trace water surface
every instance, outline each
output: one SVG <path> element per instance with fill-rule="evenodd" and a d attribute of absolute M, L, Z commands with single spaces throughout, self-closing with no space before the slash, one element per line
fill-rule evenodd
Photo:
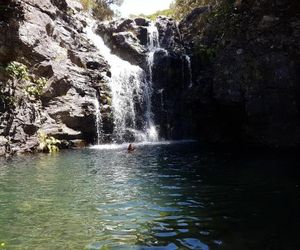
<path fill-rule="evenodd" d="M 19 157 L 7 162 L 0 159 L 0 243 L 4 242 L 6 249 L 205 249 L 300 249 L 299 229 L 300 221 L 299 214 L 300 204 L 299 157 L 288 155 L 247 153 L 243 155 L 222 150 L 208 149 L 195 143 L 184 144 L 140 145 L 134 153 L 127 153 L 124 147 L 101 147 L 89 149 L 62 152 L 52 155 L 39 155 Z"/>

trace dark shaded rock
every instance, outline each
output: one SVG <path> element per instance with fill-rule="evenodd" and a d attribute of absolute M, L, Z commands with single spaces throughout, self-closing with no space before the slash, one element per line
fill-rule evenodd
<path fill-rule="evenodd" d="M 187 112 L 183 109 L 187 108 L 183 104 L 183 94 L 189 86 L 189 76 L 186 62 L 180 53 L 168 52 L 162 49 L 156 51 L 154 55 L 153 78 L 153 87 L 154 93 L 152 99 L 155 123 L 159 126 L 160 135 L 164 138 L 169 139 L 177 139 L 186 138 L 189 131 L 183 128 L 183 124 L 182 113 Z"/>
<path fill-rule="evenodd" d="M 131 19 L 124 19 L 126 20 L 121 20 L 118 24 L 116 30 L 116 32 L 124 32 L 132 28 L 133 20 Z"/>
<path fill-rule="evenodd" d="M 176 21 L 175 21 L 171 18 L 161 16 L 159 17 L 158 17 L 155 24 L 158 29 L 160 46 L 166 50 L 175 51 L 178 53 L 182 53 L 185 51 L 183 46 L 182 45 L 181 35 L 180 34 L 177 25 Z"/>
<path fill-rule="evenodd" d="M 180 21 L 179 27 L 181 28 L 186 27 L 184 28 L 189 27 L 193 25 L 195 20 L 200 18 L 199 17 L 199 16 L 210 12 L 212 8 L 211 6 L 201 6 L 203 7 L 199 7 L 192 10 L 184 19 Z"/>
<path fill-rule="evenodd" d="M 39 127 L 34 124 L 24 124 L 23 129 L 24 131 L 27 135 L 32 136 L 32 135 L 36 134 L 39 128 Z"/>
<path fill-rule="evenodd" d="M 191 42 L 187 45 L 193 52 L 192 61 L 194 85 L 184 96 L 184 100 L 191 110 L 191 114 L 186 118 L 192 126 L 193 133 L 198 134 L 199 138 L 219 143 L 236 144 L 242 144 L 278 148 L 286 148 L 299 146 L 300 142 L 299 89 L 299 48 L 300 28 L 297 24 L 299 17 L 293 14 L 299 10 L 299 4 L 283 0 L 278 2 L 266 1 L 240 1 L 238 5 L 233 5 L 231 9 L 227 9 L 227 14 L 231 13 L 231 18 L 226 19 L 223 15 L 225 7 L 221 5 L 214 9 L 212 15 L 206 14 L 205 19 L 202 19 L 204 13 L 192 12 L 179 26 L 185 40 Z M 207 56 L 210 51 L 214 51 L 213 56 Z"/>
<path fill-rule="evenodd" d="M 142 18 L 138 17 L 140 18 L 135 18 L 134 20 L 137 26 L 142 26 L 146 27 L 149 26 L 150 21 L 148 19 Z"/>
<path fill-rule="evenodd" d="M 139 40 L 141 45 L 146 46 L 147 46 L 148 42 L 148 32 L 147 28 L 143 27 L 139 27 L 137 30 L 137 37 Z"/>
<path fill-rule="evenodd" d="M 102 66 L 99 62 L 95 61 L 90 61 L 86 63 L 86 67 L 89 69 L 90 69 L 94 70 L 103 68 L 103 64 Z"/>

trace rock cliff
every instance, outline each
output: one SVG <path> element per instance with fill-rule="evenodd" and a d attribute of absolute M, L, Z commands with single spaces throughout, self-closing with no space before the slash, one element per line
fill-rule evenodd
<path fill-rule="evenodd" d="M 147 75 L 148 81 L 152 83 L 152 107 L 153 119 L 160 132 L 161 138 L 170 139 L 197 138 L 216 143 L 235 145 L 250 145 L 277 148 L 287 148 L 300 146 L 300 108 L 299 65 L 300 37 L 299 4 L 295 1 L 282 0 L 278 1 L 241 1 L 223 0 L 214 5 L 196 8 L 179 23 L 170 18 L 160 17 L 153 23 L 143 18 L 114 20 L 110 22 L 97 23 L 95 31 L 102 36 L 105 42 L 116 55 L 144 69 Z M 61 140 L 63 147 L 93 143 L 97 137 L 97 112 L 101 112 L 102 124 L 102 139 L 109 142 L 115 124 L 111 104 L 111 90 L 108 83 L 111 76 L 110 67 L 101 53 L 88 38 L 87 28 L 91 26 L 90 17 L 82 11 L 82 6 L 76 0 L 3 0 L 0 6 L 0 154 L 35 151 L 39 143 L 39 133 L 43 133 Z M 159 38 L 154 47 L 149 40 L 154 27 L 158 31 Z"/>
<path fill-rule="evenodd" d="M 193 87 L 184 95 L 185 105 L 190 111 L 188 123 L 192 125 L 194 133 L 200 138 L 205 138 L 211 141 L 221 143 L 231 143 L 280 148 L 298 147 L 300 143 L 300 94 L 299 90 L 300 40 L 300 7 L 298 2 L 282 0 L 278 1 L 229 1 L 225 0 L 212 7 L 202 7 L 195 10 L 178 24 L 186 46 L 192 59 L 193 77 Z"/>
<path fill-rule="evenodd" d="M 0 134 L 0 153 L 11 152 L 25 152 L 34 150 L 38 144 L 38 130 L 63 141 L 66 146 L 79 143 L 92 143 L 96 137 L 95 114 L 95 101 L 110 95 L 106 83 L 105 76 L 109 74 L 109 68 L 105 60 L 88 39 L 84 30 L 87 25 L 88 17 L 82 14 L 82 7 L 77 1 L 65 0 L 60 1 L 52 0 L 14 0 L 1 2 L 0 28 L 0 62 L 2 66 L 0 76 L 1 91 Z M 17 62 L 26 67 L 25 71 L 28 76 L 22 78 L 15 75 L 8 74 L 6 66 L 13 62 Z M 31 92 L 37 89 L 37 79 L 45 79 L 44 85 L 41 91 L 37 93 Z M 111 122 L 110 117 L 106 117 L 107 123 Z M 12 64 L 17 67 L 13 70 L 19 71 L 18 66 Z"/>

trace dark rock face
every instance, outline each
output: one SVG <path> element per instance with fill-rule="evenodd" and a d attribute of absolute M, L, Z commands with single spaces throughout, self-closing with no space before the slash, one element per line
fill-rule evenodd
<path fill-rule="evenodd" d="M 28 66 L 30 75 L 36 78 L 43 77 L 47 78 L 47 83 L 39 97 L 33 97 L 28 95 L 25 90 L 31 80 L 18 80 L 10 78 L 4 71 L 0 73 L 1 95 L 0 124 L 0 152 L 25 152 L 34 150 L 38 144 L 38 131 L 42 131 L 58 139 L 72 141 L 84 140 L 88 143 L 92 143 L 96 137 L 95 114 L 95 102 L 96 98 L 101 102 L 101 95 L 110 95 L 105 78 L 109 73 L 109 68 L 105 60 L 99 53 L 97 49 L 91 44 L 83 31 L 86 24 L 86 17 L 79 12 L 82 8 L 78 1 L 66 0 L 59 1 L 53 0 L 29 0 L 19 1 L 15 0 L 1 3 L 6 15 L 1 15 L 0 30 L 0 63 L 5 66 L 10 61 L 22 62 Z M 6 93 L 13 102 L 8 105 L 2 102 Z M 105 127 L 113 126 L 111 119 L 104 119 Z M 106 117 L 111 115 L 105 113 Z"/>
<path fill-rule="evenodd" d="M 203 14 L 191 13 L 180 25 L 183 36 L 192 54 L 192 61 L 194 85 L 184 98 L 187 106 L 191 107 L 192 112 L 189 123 L 193 125 L 193 130 L 200 138 L 219 143 L 239 143 L 281 148 L 299 146 L 300 142 L 299 75 L 299 40 L 300 36 L 299 15 L 299 4 L 292 1 L 239 1 L 239 4 L 227 5 L 226 13 L 233 13 L 228 20 L 224 16 L 222 6 L 217 6 L 212 11 L 211 15 L 206 13 L 205 19 L 210 21 L 199 26 L 195 25 L 203 20 Z M 200 33 L 195 33 L 195 27 L 199 28 Z M 198 48 L 200 42 L 203 46 Z"/>
<path fill-rule="evenodd" d="M 167 52 L 163 50 L 156 52 L 154 57 L 153 76 L 153 86 L 154 92 L 152 100 L 153 104 L 153 111 L 156 125 L 159 125 L 160 136 L 166 139 L 182 139 L 190 136 L 185 122 L 182 118 L 182 114 L 185 112 L 183 104 L 183 94 L 188 88 L 188 71 L 186 62 L 182 55 L 172 52 Z"/>
<path fill-rule="evenodd" d="M 154 91 L 152 99 L 155 124 L 159 125 L 160 137 L 167 139 L 179 139 L 186 138 L 191 136 L 190 130 L 186 120 L 182 117 L 185 112 L 184 99 L 183 95 L 188 89 L 190 80 L 189 77 L 189 70 L 184 48 L 176 21 L 170 18 L 164 17 L 158 17 L 157 21 L 155 24 L 159 33 L 159 41 L 161 49 L 156 50 L 154 54 L 154 59 L 152 71 L 153 77 L 153 91 Z"/>
<path fill-rule="evenodd" d="M 171 51 L 179 53 L 184 53 L 184 49 L 180 33 L 176 22 L 171 18 L 169 18 L 162 16 L 157 17 L 156 26 L 158 28 L 159 34 L 160 46 L 165 49 Z"/>

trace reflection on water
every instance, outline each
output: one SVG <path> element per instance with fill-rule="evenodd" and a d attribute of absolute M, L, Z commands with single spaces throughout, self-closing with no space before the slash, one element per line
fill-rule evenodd
<path fill-rule="evenodd" d="M 300 182 L 296 156 L 275 156 L 270 154 L 260 155 L 251 153 L 244 155 L 205 149 L 194 143 L 182 144 L 166 144 L 164 145 L 140 145 L 135 153 L 127 153 L 125 147 L 87 149 L 53 155 L 37 155 L 29 157 L 20 157 L 8 162 L 0 161 L 0 243 L 4 241 L 8 249 L 205 249 L 300 249 L 300 240 L 298 236 L 300 197 Z"/>

